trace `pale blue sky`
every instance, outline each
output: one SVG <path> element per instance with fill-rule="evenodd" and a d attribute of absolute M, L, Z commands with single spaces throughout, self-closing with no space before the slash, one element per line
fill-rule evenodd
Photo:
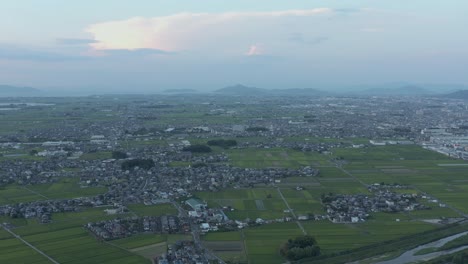
<path fill-rule="evenodd" d="M 346 0 L 329 1 L 239 0 L 233 1 L 211 0 L 162 1 L 152 0 L 126 1 L 120 0 L 74 1 L 52 0 L 1 0 L 0 7 L 0 84 L 24 85 L 58 89 L 86 89 L 147 91 L 177 88 L 214 89 L 235 83 L 270 88 L 310 87 L 319 88 L 398 82 L 427 83 L 453 83 L 468 84 L 468 16 L 468 0 L 370 0 L 366 1 Z"/>

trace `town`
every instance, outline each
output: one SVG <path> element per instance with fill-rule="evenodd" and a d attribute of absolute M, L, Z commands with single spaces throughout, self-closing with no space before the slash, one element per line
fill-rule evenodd
<path fill-rule="evenodd" d="M 457 203 L 438 199 L 439 192 L 422 191 L 417 183 L 378 183 L 383 176 L 368 179 L 362 173 L 384 174 L 405 176 L 417 170 L 404 168 L 406 159 L 391 153 L 388 158 L 396 165 L 379 165 L 370 171 L 351 167 L 356 163 L 347 153 L 374 151 L 383 148 L 417 151 L 427 149 L 428 156 L 441 154 L 447 158 L 435 157 L 443 167 L 463 169 L 468 156 L 468 134 L 466 102 L 427 97 L 283 97 L 247 97 L 216 95 L 186 95 L 180 94 L 142 97 L 94 96 L 79 98 L 49 98 L 3 99 L 4 111 L 0 112 L 2 122 L 16 120 L 16 126 L 3 127 L 0 136 L 0 180 L 2 188 L 0 211 L 4 225 L 15 232 L 17 219 L 33 220 L 42 225 L 53 225 L 61 222 L 57 215 L 86 213 L 90 210 L 99 210 L 104 216 L 84 222 L 81 226 L 98 241 L 112 242 L 148 234 L 163 236 L 179 235 L 184 238 L 167 245 L 164 252 L 150 254 L 150 259 L 160 263 L 193 263 L 226 262 L 216 254 L 218 249 L 204 240 L 214 234 L 235 232 L 286 223 L 297 224 L 302 233 L 307 234 L 307 226 L 327 221 L 335 225 L 366 223 L 374 214 L 386 213 L 395 222 L 403 222 L 406 214 L 421 211 L 452 210 L 445 218 L 462 219 L 467 215 Z M 300 195 L 311 190 L 318 206 L 308 208 L 292 198 L 295 194 Z M 137 206 L 152 208 L 167 204 L 175 211 L 146 215 L 131 208 Z M 326 187 L 330 178 L 352 183 L 356 191 Z M 240 193 L 253 189 L 255 197 L 223 198 L 223 193 L 230 190 Z M 64 196 L 47 190 L 42 186 L 66 186 L 72 190 Z M 14 188 L 33 197 L 8 197 L 6 188 Z M 34 127 L 28 124 L 26 115 L 35 115 Z M 248 206 L 240 199 L 249 199 L 253 204 Z M 255 194 L 256 190 L 265 191 L 261 196 Z M 210 198 L 210 193 L 221 198 Z"/>

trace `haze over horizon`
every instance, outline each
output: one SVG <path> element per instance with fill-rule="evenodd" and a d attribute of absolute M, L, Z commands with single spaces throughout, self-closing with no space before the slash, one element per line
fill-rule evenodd
<path fill-rule="evenodd" d="M 116 92 L 133 91 L 146 92 L 179 89 L 213 90 L 237 83 L 269 89 L 300 88 L 333 88 L 367 84 L 382 84 L 395 82 L 468 84 L 466 69 L 468 65 L 468 37 L 466 33 L 468 2 L 459 0 L 439 1 L 347 1 L 308 1 L 244 0 L 226 3 L 214 0 L 204 1 L 140 1 L 136 4 L 129 1 L 102 0 L 98 2 L 89 0 L 69 2 L 54 0 L 35 1 L 31 0 L 2 1 L 0 13 L 4 21 L 0 27 L 0 84 L 35 87 L 58 91 L 76 92 L 97 89 L 101 92 Z"/>

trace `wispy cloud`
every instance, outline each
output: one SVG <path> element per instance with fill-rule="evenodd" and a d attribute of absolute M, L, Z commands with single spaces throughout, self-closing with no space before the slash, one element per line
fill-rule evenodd
<path fill-rule="evenodd" d="M 60 38 L 56 40 L 57 43 L 61 45 L 86 45 L 94 43 L 96 43 L 96 40 L 92 39 L 88 39 L 72 38 Z"/>
<path fill-rule="evenodd" d="M 0 46 L 0 59 L 9 60 L 35 61 L 50 62 L 55 62 L 77 60 L 82 60 L 87 58 L 83 56 L 77 56 L 59 53 L 41 50 L 35 49 L 26 48 L 9 46 Z"/>
<path fill-rule="evenodd" d="M 148 57 L 146 56 L 161 55 L 165 55 L 174 54 L 174 52 L 170 52 L 162 50 L 154 49 L 136 49 L 132 50 L 122 49 L 117 49 L 113 50 L 108 50 L 102 51 L 102 55 L 105 56 L 110 56 L 123 57 L 130 56 L 134 57 L 139 56 Z"/>
<path fill-rule="evenodd" d="M 264 53 L 262 48 L 257 44 L 253 45 L 251 45 L 246 53 L 247 56 L 256 56 L 263 55 Z"/>

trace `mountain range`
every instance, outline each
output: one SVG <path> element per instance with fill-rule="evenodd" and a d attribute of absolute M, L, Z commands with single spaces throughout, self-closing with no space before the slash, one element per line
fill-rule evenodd
<path fill-rule="evenodd" d="M 0 85 L 0 96 L 33 96 L 41 94 L 41 90 L 35 88 L 27 87 L 19 87 L 7 85 Z"/>
<path fill-rule="evenodd" d="M 443 97 L 454 99 L 457 99 L 468 100 L 468 90 L 460 90 L 447 94 L 446 93 Z"/>
<path fill-rule="evenodd" d="M 311 88 L 268 89 L 248 86 L 240 84 L 225 87 L 211 92 L 215 94 L 232 95 L 238 96 L 253 95 L 304 96 L 338 96 L 342 95 L 347 96 L 418 96 L 423 95 L 459 99 L 468 99 L 468 87 L 461 85 L 415 85 L 396 83 L 394 84 L 367 86 L 344 87 L 340 90 L 331 89 L 323 90 Z M 8 85 L 0 85 L 0 96 L 4 97 L 25 96 L 51 96 L 86 95 L 85 91 L 80 91 L 84 94 L 75 94 L 64 90 L 57 92 L 28 87 L 20 87 Z M 168 94 L 201 94 L 206 92 L 193 89 L 168 89 L 159 93 Z"/>
<path fill-rule="evenodd" d="M 302 88 L 280 89 L 267 89 L 254 87 L 250 87 L 239 84 L 236 85 L 225 87 L 214 91 L 214 93 L 220 94 L 233 95 L 260 95 L 264 94 L 277 95 L 317 95 L 317 96 L 330 94 L 330 93 L 323 91 L 315 89 L 309 88 Z"/>

